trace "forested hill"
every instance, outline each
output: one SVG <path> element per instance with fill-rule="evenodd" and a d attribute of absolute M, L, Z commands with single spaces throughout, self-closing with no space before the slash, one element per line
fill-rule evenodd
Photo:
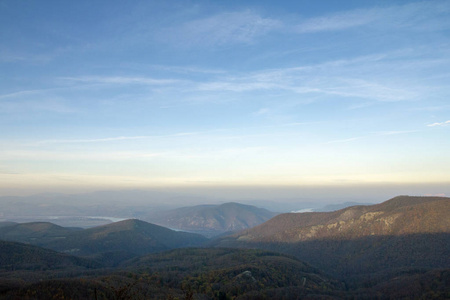
<path fill-rule="evenodd" d="M 50 242 L 57 239 L 63 239 L 67 236 L 73 233 L 74 231 L 81 230 L 80 228 L 68 228 L 59 226 L 52 223 L 46 222 L 37 222 L 21 223 L 5 222 L 3 226 L 0 227 L 0 240 L 6 240 L 27 243 L 38 245 L 45 245 Z"/>
<path fill-rule="evenodd" d="M 115 265 L 121 261 L 139 255 L 163 251 L 176 248 L 198 246 L 209 240 L 199 234 L 176 231 L 163 227 L 134 219 L 127 220 L 96 227 L 87 229 L 74 229 L 61 227 L 51 223 L 43 222 L 37 222 L 14 224 L 0 228 L 0 239 L 27 243 L 40 246 L 61 252 L 79 256 L 88 256 L 108 265 Z"/>
<path fill-rule="evenodd" d="M 74 232 L 63 239 L 54 241 L 45 246 L 58 251 L 69 252 L 78 255 L 90 255 L 104 252 L 125 251 L 137 255 L 184 247 L 197 246 L 206 241 L 207 239 L 200 235 L 192 233 L 174 231 L 167 228 L 134 219 L 130 219 L 105 225 Z"/>
<path fill-rule="evenodd" d="M 369 236 L 395 235 L 450 232 L 450 198 L 442 197 L 421 197 L 399 196 L 380 204 L 365 206 L 355 206 L 331 212 L 291 213 L 279 215 L 268 221 L 256 227 L 237 234 L 229 238 L 237 241 L 256 242 L 295 242 L 321 239 L 325 238 L 338 239 L 351 239 Z"/>
<path fill-rule="evenodd" d="M 84 269 L 97 268 L 101 266 L 98 262 L 65 254 L 59 253 L 55 251 L 21 243 L 5 241 L 0 241 L 0 269 L 2 272 L 9 271 L 17 271 L 21 270 L 34 271 L 69 269 L 73 271 L 80 269 Z"/>
<path fill-rule="evenodd" d="M 440 197 L 417 197 L 399 196 L 380 204 L 368 206 L 356 206 L 329 213 L 314 213 L 282 214 L 254 228 L 212 241 L 213 246 L 222 247 L 260 248 L 290 254 L 340 278 L 359 284 L 366 281 L 368 285 L 397 276 L 406 272 L 419 272 L 436 269 L 450 269 L 450 198 Z"/>
<path fill-rule="evenodd" d="M 202 205 L 189 207 L 185 207 L 149 215 L 145 218 L 150 222 L 171 228 L 199 233 L 210 237 L 222 234 L 228 232 L 232 232 L 253 227 L 262 223 L 273 217 L 277 214 L 268 210 L 249 205 L 231 202 L 218 205 Z"/>

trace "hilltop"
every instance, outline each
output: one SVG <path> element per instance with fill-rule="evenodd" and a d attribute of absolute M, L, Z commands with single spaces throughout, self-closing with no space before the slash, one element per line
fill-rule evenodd
<path fill-rule="evenodd" d="M 171 230 L 167 228 L 134 219 L 122 221 L 87 229 L 73 229 L 61 227 L 51 223 L 43 222 L 37 222 L 17 224 L 0 228 L 0 239 L 33 244 L 61 252 L 79 256 L 90 256 L 104 263 L 113 265 L 123 260 L 139 255 L 150 253 L 159 252 L 175 248 L 197 246 L 207 241 L 207 238 L 197 234 Z"/>
<path fill-rule="evenodd" d="M 0 292 L 3 299 L 34 298 L 46 299 L 53 297 L 110 299 L 145 298 L 228 299 L 291 299 L 295 298 L 352 299 L 390 298 L 394 299 L 429 298 L 446 299 L 450 294 L 448 283 L 450 276 L 450 247 L 449 198 L 400 196 L 379 204 L 362 206 L 358 205 L 331 212 L 317 212 L 281 214 L 255 227 L 210 241 L 207 249 L 204 237 L 193 233 L 179 232 L 140 220 L 132 219 L 88 229 L 70 229 L 47 223 L 6 224 L 0 229 L 11 238 L 21 239 L 33 244 L 40 243 L 51 250 L 10 242 L 0 242 Z M 235 206 L 231 203 L 229 211 L 235 211 Z M 200 244 L 204 248 L 189 248 Z M 209 209 L 215 206 L 202 206 Z"/>
<path fill-rule="evenodd" d="M 438 197 L 418 197 L 400 196 L 377 205 L 355 206 L 332 212 L 296 213 L 282 214 L 256 227 L 214 241 L 213 245 L 220 247 L 231 247 L 258 248 L 272 250 L 290 254 L 336 276 L 356 281 L 366 280 L 397 275 L 400 270 L 426 270 L 438 268 L 450 268 L 450 215 L 450 198 Z"/>
<path fill-rule="evenodd" d="M 62 252 L 69 253 L 80 256 L 84 256 L 101 255 L 102 259 L 111 259 L 117 255 L 119 256 L 114 259 L 114 263 L 125 258 L 149 253 L 158 252 L 175 248 L 197 246 L 208 240 L 204 236 L 192 233 L 174 231 L 167 228 L 134 219 L 122 221 L 74 232 L 63 239 L 54 241 L 45 245 L 47 247 Z"/>
<path fill-rule="evenodd" d="M 0 270 L 4 271 L 31 270 L 55 270 L 65 268 L 72 268 L 76 267 L 87 268 L 99 267 L 99 264 L 89 260 L 65 254 L 59 253 L 55 251 L 21 243 L 5 241 L 0 241 Z"/>
<path fill-rule="evenodd" d="M 218 205 L 203 205 L 180 208 L 148 215 L 146 219 L 153 223 L 167 227 L 186 231 L 199 233 L 210 237 L 241 230 L 253 227 L 262 223 L 277 215 L 265 209 L 238 203 L 231 202 Z"/>
<path fill-rule="evenodd" d="M 62 239 L 76 231 L 82 229 L 72 228 L 68 228 L 59 226 L 49 222 L 35 222 L 23 223 L 5 222 L 3 226 L 0 227 L 0 240 L 14 241 L 18 242 L 27 243 L 38 245 L 45 245 L 50 242 L 55 240 Z"/>
<path fill-rule="evenodd" d="M 235 235 L 238 240 L 260 242 L 297 242 L 327 238 L 338 239 L 351 239 L 369 236 L 396 235 L 411 234 L 450 232 L 450 198 L 438 197 L 418 197 L 400 196 L 376 205 L 366 205 L 354 206 L 331 212 L 314 212 L 281 214 L 258 226 Z"/>

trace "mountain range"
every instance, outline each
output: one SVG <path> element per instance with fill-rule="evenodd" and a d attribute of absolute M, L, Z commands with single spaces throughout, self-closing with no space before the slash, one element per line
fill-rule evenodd
<path fill-rule="evenodd" d="M 357 205 L 335 211 L 279 214 L 259 225 L 224 236 L 208 239 L 198 234 L 176 231 L 140 220 L 132 219 L 87 229 L 67 228 L 44 222 L 0 224 L 0 240 L 10 240 L 0 242 L 0 299 L 92 298 L 97 299 L 233 299 L 420 299 L 449 299 L 450 293 L 450 198 L 399 196 L 377 205 Z M 177 215 L 192 220 L 220 219 L 216 206 L 202 206 L 171 211 L 174 222 Z M 222 215 L 239 224 L 241 220 L 237 211 L 243 206 L 226 203 L 218 211 L 230 211 Z"/>
<path fill-rule="evenodd" d="M 98 261 L 114 265 L 123 260 L 139 255 L 150 253 L 159 252 L 176 248 L 196 246 L 200 245 L 208 239 L 198 234 L 171 230 L 167 228 L 134 219 L 122 221 L 87 229 L 74 229 L 61 227 L 51 223 L 39 222 L 16 224 L 0 228 L 0 239 L 19 242 L 24 242 L 54 250 L 79 256 L 95 258 Z"/>
<path fill-rule="evenodd" d="M 449 198 L 439 197 L 416 197 L 400 196 L 376 205 L 365 205 L 353 206 L 331 212 L 314 212 L 281 214 L 263 224 L 237 234 L 237 241 L 256 242 L 272 241 L 277 242 L 295 242 L 327 238 L 340 239 L 351 239 L 368 236 L 393 235 L 445 232 L 449 230 L 450 218 L 450 205 Z"/>
<path fill-rule="evenodd" d="M 163 211 L 145 216 L 144 219 L 150 222 L 163 226 L 180 230 L 198 233 L 210 237 L 216 236 L 221 234 L 235 232 L 244 229 L 250 228 L 265 222 L 277 214 L 268 210 L 249 205 L 230 202 L 219 205 L 203 205 L 179 208 L 167 211 Z"/>
<path fill-rule="evenodd" d="M 427 270 L 435 268 L 450 268 L 450 198 L 440 197 L 419 197 L 399 196 L 380 204 L 367 206 L 355 206 L 332 212 L 318 212 L 295 214 L 282 214 L 256 227 L 213 241 L 215 247 L 261 248 L 290 254 L 338 277 L 358 281 L 362 279 L 376 281 L 375 277 L 381 277 L 407 270 Z"/>
<path fill-rule="evenodd" d="M 33 222 L 25 223 L 3 222 L 0 226 L 0 239 L 5 240 L 14 241 L 44 246 L 48 243 L 60 239 L 64 239 L 75 231 L 82 229 L 80 228 L 71 228 L 63 227 L 47 222 Z"/>
<path fill-rule="evenodd" d="M 65 268 L 70 268 L 72 269 L 76 267 L 85 269 L 98 267 L 101 265 L 91 260 L 65 254 L 60 253 L 55 251 L 21 243 L 5 241 L 0 241 L 0 270 L 5 271 L 30 270 L 32 271 L 39 270 L 41 271 L 46 270 L 55 270 Z"/>

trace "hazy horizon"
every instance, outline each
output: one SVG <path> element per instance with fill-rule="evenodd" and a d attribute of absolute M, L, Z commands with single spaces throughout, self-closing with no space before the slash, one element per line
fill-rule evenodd
<path fill-rule="evenodd" d="M 72 2 L 50 1 L 36 2 L 0 1 L 0 67 L 3 71 L 0 82 L 0 196 L 57 192 L 74 194 L 102 190 L 165 189 L 228 199 L 304 199 L 381 201 L 400 194 L 417 195 L 450 195 L 450 3 L 446 1 L 283 1 L 275 3 L 258 1 L 190 2 L 164 1 L 102 2 L 80 1 Z"/>
<path fill-rule="evenodd" d="M 108 193 L 116 193 L 124 195 L 138 193 L 165 193 L 182 197 L 191 197 L 198 200 L 193 204 L 211 204 L 230 201 L 237 202 L 254 202 L 254 205 L 258 205 L 258 201 L 284 201 L 285 203 L 306 202 L 317 202 L 320 204 L 330 204 L 357 201 L 355 202 L 379 203 L 400 195 L 419 196 L 429 196 L 448 197 L 450 194 L 450 186 L 446 183 L 437 183 L 432 185 L 420 184 L 401 185 L 389 184 L 350 186 L 241 186 L 198 186 L 194 187 L 190 186 L 184 187 L 176 186 L 168 187 L 138 188 L 122 189 L 124 188 L 96 189 L 65 189 L 21 190 L 15 190 L 3 189 L 0 197 L 25 197 L 45 195 L 60 195 L 73 196 Z M 186 206 L 191 205 L 187 202 Z"/>

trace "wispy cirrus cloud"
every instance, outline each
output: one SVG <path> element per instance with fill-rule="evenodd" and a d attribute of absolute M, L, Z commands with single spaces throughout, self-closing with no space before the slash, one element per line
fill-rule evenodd
<path fill-rule="evenodd" d="M 156 65 L 152 65 L 151 67 L 156 69 L 163 70 L 175 73 L 188 74 L 198 73 L 201 74 L 223 74 L 227 72 L 225 70 L 208 68 L 204 68 L 193 66 L 176 66 Z"/>
<path fill-rule="evenodd" d="M 336 31 L 346 29 L 353 27 L 364 25 L 370 23 L 374 21 L 378 18 L 379 13 L 375 10 L 371 9 L 372 10 L 357 10 L 339 13 L 323 17 L 311 18 L 303 21 L 298 24 L 294 27 L 294 31 L 301 33 L 311 33 L 323 31 Z"/>
<path fill-rule="evenodd" d="M 157 138 L 178 137 L 189 136 L 199 134 L 195 132 L 182 132 L 184 133 L 179 133 L 164 135 L 158 135 L 136 136 L 124 136 L 104 138 L 84 139 L 63 139 L 47 140 L 43 140 L 36 143 L 38 144 L 66 144 L 89 143 L 95 143 L 114 142 L 119 141 L 136 140 L 140 140 Z"/>
<path fill-rule="evenodd" d="M 37 160 L 35 161 L 44 160 L 71 160 L 94 161 L 103 161 L 108 160 L 113 161 L 118 160 L 141 159 L 151 159 L 167 155 L 167 152 L 135 151 L 112 151 L 108 152 L 102 151 L 80 152 L 72 152 L 52 150 L 53 151 L 45 150 L 16 150 L 14 151 L 1 151 L 0 154 L 10 161 L 15 160 Z M 0 172 L 0 174 L 8 174 L 7 172 Z M 9 173 L 14 174 L 16 173 Z"/>
<path fill-rule="evenodd" d="M 312 65 L 257 71 L 252 73 L 223 76 L 208 82 L 198 82 L 196 88 L 201 91 L 230 92 L 249 92 L 261 90 L 267 90 L 291 92 L 297 94 L 320 94 L 347 97 L 355 97 L 379 101 L 403 101 L 417 98 L 420 92 L 419 87 L 401 86 L 398 82 L 386 80 L 392 75 L 385 66 L 385 60 L 392 59 L 392 55 L 385 53 L 375 55 L 363 56 L 352 59 L 331 61 Z M 390 62 L 389 70 L 395 65 L 402 64 L 402 62 Z"/>
<path fill-rule="evenodd" d="M 228 44 L 244 44 L 253 42 L 255 38 L 263 35 L 275 29 L 280 27 L 282 23 L 278 20 L 270 18 L 265 18 L 254 12 L 248 10 L 237 12 L 227 12 L 218 14 L 205 18 L 189 21 L 177 26 L 173 26 L 162 31 L 158 37 L 162 40 L 181 45 L 190 47 L 201 46 L 220 46 Z"/>
<path fill-rule="evenodd" d="M 396 135 L 412 133 L 415 133 L 420 131 L 418 130 L 402 130 L 404 131 L 398 130 L 400 131 L 385 131 L 379 132 L 376 134 L 381 136 Z"/>
<path fill-rule="evenodd" d="M 3 99 L 7 99 L 18 98 L 26 96 L 34 95 L 39 94 L 50 92 L 57 90 L 59 90 L 62 88 L 51 88 L 47 89 L 34 89 L 18 91 L 1 95 L 0 96 L 0 100 Z"/>
<path fill-rule="evenodd" d="M 344 139 L 332 140 L 325 143 L 324 143 L 325 145 L 329 144 L 344 143 L 351 142 L 362 139 L 369 137 L 367 136 L 359 136 L 357 137 L 353 137 Z"/>
<path fill-rule="evenodd" d="M 427 2 L 419 2 L 402 5 L 394 5 L 386 7 L 379 7 L 338 12 L 324 16 L 307 19 L 300 22 L 294 26 L 294 31 L 301 33 L 312 33 L 328 31 L 339 31 L 361 26 L 373 26 L 379 28 L 384 28 L 388 26 L 392 29 L 398 29 L 431 30 L 442 28 L 448 28 L 450 23 L 446 15 L 450 10 L 447 1 L 429 1 Z"/>
<path fill-rule="evenodd" d="M 450 126 L 450 120 L 448 120 L 444 122 L 438 122 L 426 125 L 429 127 L 436 127 L 441 126 L 439 127 L 446 126 Z"/>
<path fill-rule="evenodd" d="M 71 105 L 66 101 L 62 99 L 54 98 L 49 97 L 49 98 L 31 100 L 19 101 L 4 101 L 0 102 L 0 114 L 5 113 L 22 113 L 28 111 L 28 112 L 45 111 L 53 113 L 59 113 L 63 114 L 74 113 L 78 111 L 77 108 Z M 20 93 L 20 97 L 26 94 Z"/>
<path fill-rule="evenodd" d="M 392 130 L 394 131 L 386 131 L 376 132 L 366 135 L 353 137 L 344 139 L 334 140 L 324 143 L 327 144 L 343 143 L 352 142 L 358 140 L 370 138 L 378 136 L 387 136 L 398 135 L 414 133 L 421 132 L 418 130 L 396 130 L 398 131 Z"/>
<path fill-rule="evenodd" d="M 433 105 L 435 106 L 430 106 L 418 107 L 412 108 L 412 110 L 417 111 L 439 111 L 446 110 L 450 109 L 450 105 Z"/>
<path fill-rule="evenodd" d="M 69 81 L 86 83 L 115 84 L 125 84 L 123 85 L 132 84 L 155 85 L 166 85 L 175 83 L 180 81 L 173 79 L 157 79 L 149 77 L 137 77 L 115 76 L 83 76 L 79 77 L 63 77 L 60 79 Z"/>
<path fill-rule="evenodd" d="M 371 26 L 375 28 L 386 29 L 386 27 L 393 29 L 432 30 L 450 27 L 446 14 L 449 10 L 448 6 L 445 1 L 436 1 L 432 2 L 419 2 L 400 5 L 383 6 L 343 11 L 318 17 L 287 21 L 275 16 L 268 17 L 252 10 L 232 11 L 220 13 L 210 16 L 186 21 L 161 30 L 155 34 L 157 40 L 185 47 L 219 46 L 254 43 L 258 38 L 270 33 L 285 33 L 304 34 L 335 31 L 340 31 L 363 26 Z"/>

